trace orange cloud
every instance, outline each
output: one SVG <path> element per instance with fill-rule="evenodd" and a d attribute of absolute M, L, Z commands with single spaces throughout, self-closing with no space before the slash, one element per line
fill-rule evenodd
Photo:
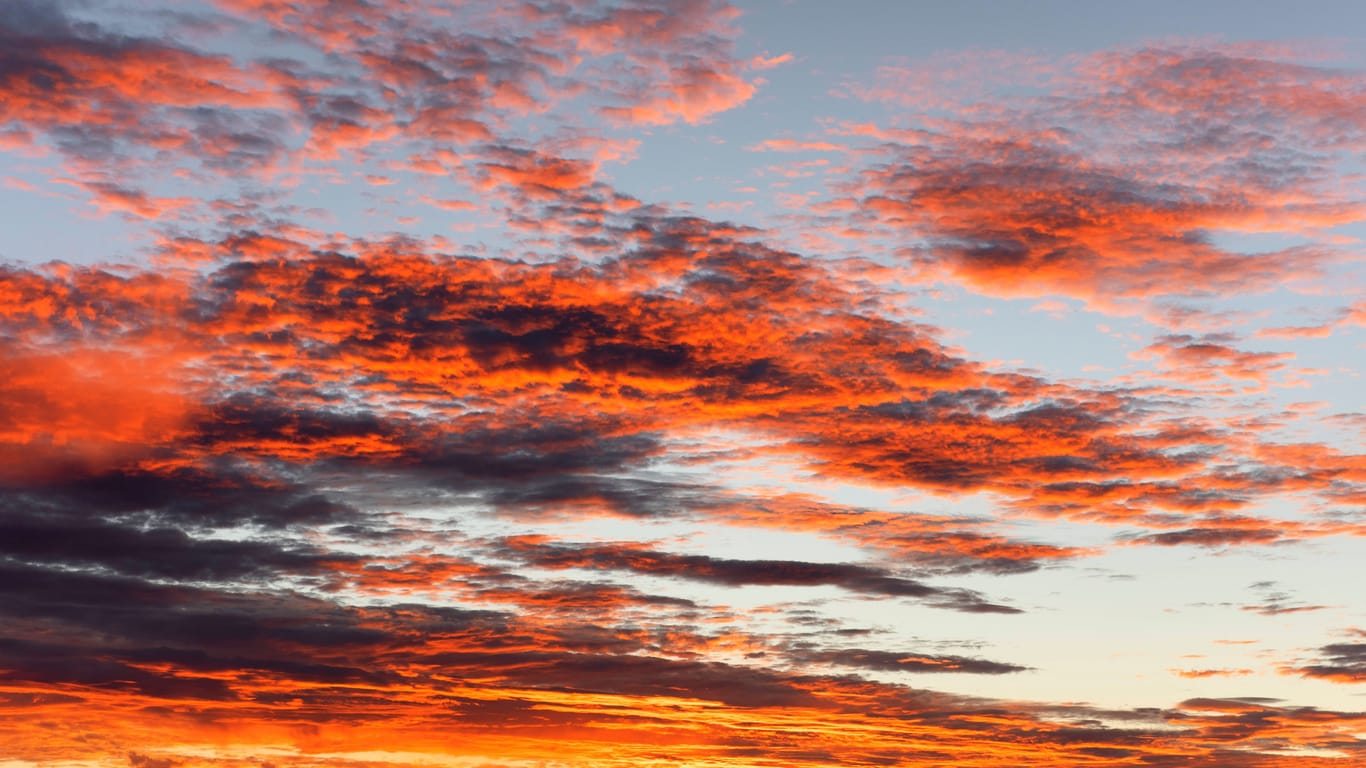
<path fill-rule="evenodd" d="M 1254 672 L 1249 669 L 1176 669 L 1171 672 L 1180 677 L 1191 679 L 1201 679 L 1215 677 L 1225 677 L 1250 675 Z"/>
<path fill-rule="evenodd" d="M 1190 386 L 1220 386 L 1231 378 L 1250 382 L 1263 388 L 1273 383 L 1273 375 L 1283 374 L 1287 369 L 1287 362 L 1296 358 L 1292 352 L 1248 352 L 1231 346 L 1237 339 L 1229 334 L 1212 334 L 1197 338 L 1187 334 L 1168 334 L 1131 356 L 1140 360 L 1157 360 L 1159 375 Z"/>
<path fill-rule="evenodd" d="M 1311 277 L 1338 257 L 1332 249 L 1314 242 L 1319 232 L 1366 217 L 1360 204 L 1334 185 L 1327 168 L 1366 135 L 1354 94 L 1361 88 L 1359 76 L 1217 50 L 1175 49 L 1109 53 L 1082 60 L 1054 85 L 1055 99 L 1036 105 L 1025 99 L 1009 116 L 945 120 L 901 142 L 852 189 L 868 218 L 912 244 L 915 258 L 939 278 L 959 281 L 988 294 L 1007 297 L 1069 295 L 1097 306 L 1158 295 L 1217 295 L 1266 290 L 1283 282 Z M 1302 245 L 1264 253 L 1234 251 L 1216 245 L 1214 232 L 1256 233 L 1279 232 L 1310 238 Z M 1324 161 L 1314 171 L 1245 162 L 1249 152 L 1311 155 Z M 1254 122 L 1277 127 L 1256 143 L 1240 128 Z M 1079 128 L 1077 135 L 1054 132 L 1059 109 Z M 1172 122 L 1175 114 L 1199 115 L 1199 121 Z"/>
<path fill-rule="evenodd" d="M 792 62 L 794 59 L 793 53 L 786 53 L 771 57 L 763 56 L 756 56 L 750 59 L 748 63 L 750 69 L 764 70 L 775 68 Z"/>
<path fill-rule="evenodd" d="M 755 93 L 755 86 L 734 74 L 700 66 L 689 66 L 671 72 L 669 80 L 650 95 L 637 97 L 636 103 L 622 107 L 613 106 L 601 108 L 602 113 L 612 119 L 631 124 L 662 125 L 681 120 L 691 124 L 703 122 L 718 113 L 730 110 L 747 102 Z"/>
<path fill-rule="evenodd" d="M 489 161 L 481 163 L 480 167 L 486 177 L 485 186 L 507 185 L 533 198 L 545 199 L 563 192 L 583 188 L 593 183 L 596 169 L 593 164 L 554 157 L 549 157 L 530 151 L 509 150 L 489 154 Z"/>
<path fill-rule="evenodd" d="M 4 416 L 0 418 L 0 483 L 54 478 L 70 474 L 94 474 L 152 455 L 156 448 L 169 446 L 187 430 L 193 405 L 184 392 L 185 372 L 176 370 L 177 359 L 149 349 L 72 348 L 60 351 L 35 351 L 1 344 L 4 359 L 0 401 L 5 403 Z"/>
<path fill-rule="evenodd" d="M 790 139 L 769 139 L 747 148 L 753 151 L 777 151 L 788 152 L 811 151 L 846 151 L 847 148 L 833 143 L 816 141 L 802 141 Z"/>
<path fill-rule="evenodd" d="M 568 259 L 537 265 L 486 259 L 435 257 L 358 243 L 358 253 L 304 257 L 309 245 L 260 234 L 205 247 L 254 259 L 225 263 L 194 287 L 196 325 L 186 329 L 186 354 L 235 383 L 212 399 L 223 414 L 240 413 L 222 427 L 210 420 L 190 454 L 274 457 L 299 462 L 337 457 L 430 464 L 455 460 L 440 436 L 444 429 L 495 436 L 530 424 L 458 405 L 472 400 L 516 406 L 532 422 L 573 425 L 576 438 L 560 446 L 542 436 L 540 454 L 579 462 L 576 451 L 620 445 L 604 454 L 600 471 L 617 471 L 660 449 L 648 433 L 737 426 L 771 443 L 765 451 L 859 482 L 919 487 L 939 493 L 988 492 L 1033 513 L 1156 525 L 1155 542 L 1210 541 L 1214 533 L 1179 533 L 1217 525 L 1221 542 L 1322 534 L 1315 526 L 1286 524 L 1281 534 L 1264 534 L 1261 522 L 1231 533 L 1230 517 L 1157 524 L 1143 509 L 1227 515 L 1270 493 L 1309 492 L 1337 498 L 1362 480 L 1358 457 L 1313 446 L 1265 444 L 1246 426 L 1199 429 L 1130 417 L 1133 396 L 1059 385 L 1023 375 L 997 373 L 947 352 L 920 329 L 857 311 L 863 294 L 839 272 L 735 239 L 701 220 L 635 220 L 636 250 L 596 266 Z M 938 555 L 1009 561 L 1079 554 L 957 531 L 885 531 L 893 547 L 931 559 Z M 542 195 L 585 182 L 584 165 L 550 163 L 532 154 L 509 154 L 490 175 Z M 16 322 L 43 324 L 74 311 L 66 284 L 17 273 L 9 290 L 42 294 Z M 1172 352 L 1251 365 L 1224 344 L 1170 341 Z M 124 309 L 140 323 L 177 326 L 174 304 Z M 1207 458 L 1210 444 L 1234 446 L 1245 469 L 1237 474 Z M 342 390 L 366 403 L 365 418 L 352 418 L 333 403 Z M 593 493 L 571 497 L 612 509 L 615 496 Z M 429 426 L 405 414 L 416 403 L 435 421 Z M 103 322 L 130 322 L 106 310 Z M 603 209 L 604 223 L 620 215 Z"/>
<path fill-rule="evenodd" d="M 1257 337 L 1280 338 L 1323 338 L 1332 335 L 1337 329 L 1352 326 L 1366 326 L 1366 301 L 1359 301 L 1337 311 L 1334 319 L 1318 325 L 1298 326 L 1283 326 L 1260 329 L 1257 333 Z"/>

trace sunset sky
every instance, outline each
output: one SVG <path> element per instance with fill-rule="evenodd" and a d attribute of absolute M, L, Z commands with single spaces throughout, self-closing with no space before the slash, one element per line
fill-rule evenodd
<path fill-rule="evenodd" d="M 466 768 L 824 766 L 1352 768 L 1366 760 L 1366 8 L 1360 2 L 782 2 L 531 0 L 461 4 L 390 0 L 0 1 L 0 768 Z"/>

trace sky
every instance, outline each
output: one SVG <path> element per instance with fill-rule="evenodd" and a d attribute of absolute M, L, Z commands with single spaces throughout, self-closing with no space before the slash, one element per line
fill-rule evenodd
<path fill-rule="evenodd" d="M 485 768 L 798 766 L 1178 766 L 1344 768 L 1366 761 L 1366 353 L 1366 8 L 1357 3 L 783 2 L 540 0 L 459 4 L 389 0 L 205 0 L 198 2 L 8 0 L 0 19 L 0 768 Z"/>

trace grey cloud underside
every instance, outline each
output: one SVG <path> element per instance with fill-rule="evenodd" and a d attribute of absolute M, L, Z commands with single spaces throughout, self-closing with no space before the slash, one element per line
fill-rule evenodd
<path fill-rule="evenodd" d="M 1334 643 L 1317 648 L 1318 657 L 1310 663 L 1297 667 L 1296 671 L 1305 676 L 1357 683 L 1366 682 L 1366 643 Z"/>
<path fill-rule="evenodd" d="M 630 546 L 554 544 L 549 545 L 521 542 L 511 542 L 499 549 L 500 554 L 536 567 L 554 569 L 577 568 L 597 570 L 622 570 L 657 576 L 672 577 L 733 587 L 749 585 L 784 586 L 835 586 L 855 593 L 919 599 L 933 606 L 973 613 L 1021 613 L 1020 609 L 992 603 L 970 590 L 937 587 L 894 575 L 883 568 L 848 563 L 816 563 L 795 561 L 726 559 L 700 555 L 684 555 L 646 550 Z"/>

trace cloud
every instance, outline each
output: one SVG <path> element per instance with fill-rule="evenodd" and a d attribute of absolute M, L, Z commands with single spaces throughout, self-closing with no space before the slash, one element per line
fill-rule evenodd
<path fill-rule="evenodd" d="M 58 178 L 53 183 L 68 184 L 83 189 L 91 195 L 93 203 L 104 213 L 117 212 L 149 220 L 158 220 L 170 217 L 193 203 L 193 199 L 185 197 L 157 197 L 140 190 L 110 182 L 97 180 L 80 181 Z"/>
<path fill-rule="evenodd" d="M 177 361 L 173 352 L 153 342 L 142 346 L 123 349 L 79 346 L 61 350 L 35 348 L 0 341 L 0 353 L 4 354 L 0 400 L 7 404 L 0 422 L 0 484 L 86 472 L 98 472 L 154 455 L 158 447 L 187 428 L 194 405 L 178 393 Z"/>
<path fill-rule="evenodd" d="M 1228 669 L 1216 668 L 1214 669 L 1177 669 L 1171 670 L 1173 674 L 1183 678 L 1192 679 L 1201 679 L 1217 677 L 1229 677 L 1250 675 L 1254 672 L 1249 669 Z"/>
<path fill-rule="evenodd" d="M 586 569 L 627 570 L 642 574 L 673 577 L 731 586 L 756 585 L 779 586 L 835 586 L 858 593 L 921 599 L 930 605 L 973 613 L 1021 613 L 1020 609 L 990 603 L 971 591 L 933 587 L 914 580 L 898 577 L 878 568 L 852 564 L 791 561 L 722 559 L 701 555 L 684 555 L 659 552 L 629 545 L 591 545 L 544 542 L 534 538 L 522 537 L 504 540 L 502 552 L 538 568 L 551 569 L 577 568 Z"/>
<path fill-rule="evenodd" d="M 935 111 L 983 109 L 993 102 L 993 91 L 1005 87 L 1021 88 L 1046 86 L 1060 74 L 1062 66 L 1041 56 L 1017 52 L 975 49 L 968 51 L 937 51 L 933 56 L 920 60 L 903 57 L 889 57 L 872 74 L 871 81 L 847 81 L 833 95 L 857 98 L 866 101 L 895 105 L 919 114 Z"/>
<path fill-rule="evenodd" d="M 749 60 L 748 65 L 751 69 L 763 70 L 775 68 L 792 62 L 794 59 L 793 53 L 786 53 L 771 57 L 765 56 L 755 56 Z"/>
<path fill-rule="evenodd" d="M 595 169 L 591 164 L 541 155 L 532 151 L 498 148 L 484 153 L 488 160 L 479 165 L 485 176 L 487 186 L 507 185 L 533 198 L 548 198 L 560 193 L 589 186 L 593 181 Z"/>
<path fill-rule="evenodd" d="M 955 281 L 992 296 L 1067 295 L 1099 308 L 1152 296 L 1227 295 L 1268 290 L 1283 282 L 1312 277 L 1339 256 L 1316 241 L 1316 233 L 1363 218 L 1361 206 L 1333 184 L 1332 164 L 1363 139 L 1357 96 L 1364 87 L 1359 75 L 1222 49 L 1175 47 L 1101 53 L 1060 64 L 1049 80 L 1050 98 L 1016 99 L 1006 110 L 987 107 L 980 118 L 933 120 L 911 140 L 884 145 L 885 162 L 869 168 L 852 191 L 866 219 L 905 239 L 911 257 L 934 278 Z M 1301 245 L 1262 252 L 1244 252 L 1220 246 L 1216 233 L 1281 233 L 1309 238 Z"/>
<path fill-rule="evenodd" d="M 347 160 L 365 163 L 382 154 L 405 153 L 433 166 L 432 154 L 444 153 L 443 173 L 471 174 L 525 187 L 524 167 L 506 162 L 479 162 L 470 150 L 482 143 L 518 145 L 512 122 L 528 114 L 556 112 L 569 127 L 588 109 L 642 125 L 703 122 L 752 98 L 757 86 L 742 77 L 746 64 L 733 55 L 732 9 L 710 0 L 673 3 L 633 2 L 610 8 L 586 1 L 553 13 L 530 1 L 499 9 L 468 6 L 437 15 L 399 5 L 290 3 L 225 0 L 218 4 L 228 15 L 199 7 L 176 14 L 149 14 L 138 35 L 128 34 L 102 7 L 12 4 L 0 18 L 0 41 L 9 52 L 0 62 L 0 90 L 9 106 L 0 129 L 13 143 L 55 145 L 67 163 L 60 176 L 89 193 L 101 208 L 160 221 L 172 212 L 188 218 L 203 211 L 180 210 L 204 201 L 161 193 L 169 176 L 230 182 L 248 189 L 277 187 L 282 178 L 297 184 L 300 175 L 333 173 L 327 164 Z M 287 45 L 288 54 L 252 59 L 196 49 L 190 42 L 209 43 L 227 31 L 260 47 Z M 574 126 L 557 139 L 563 146 L 597 147 L 593 164 L 614 154 L 602 148 L 632 142 Z M 539 180 L 562 189 L 568 157 L 542 157 Z M 545 137 L 528 135 L 520 139 L 540 146 Z"/>
<path fill-rule="evenodd" d="M 680 748 L 721 759 L 738 758 L 752 750 L 799 765 L 828 763 L 841 735 L 857 734 L 859 743 L 840 754 L 860 761 L 1033 754 L 1050 759 L 1124 755 L 1217 764 L 1230 756 L 1295 747 L 1353 749 L 1342 737 L 1361 721 L 1349 713 L 1278 707 L 1267 701 L 1194 699 L 1171 711 L 1106 712 L 1073 706 L 1057 712 L 952 696 L 849 677 L 806 674 L 640 653 L 642 639 L 630 629 L 535 621 L 532 617 L 415 604 L 347 608 L 325 600 L 260 592 L 223 591 L 9 564 L 0 582 L 5 628 L 0 644 L 11 711 L 61 714 L 79 729 L 25 742 L 31 731 L 1 736 L 8 752 L 26 759 L 53 747 L 74 758 L 134 752 L 168 761 L 228 730 L 245 746 L 254 732 L 267 744 L 283 728 L 310 735 L 274 757 L 283 765 L 300 765 L 340 746 L 360 753 L 399 738 L 420 753 L 436 746 L 430 728 L 457 715 L 465 754 L 498 755 L 510 723 L 517 723 L 526 758 L 593 756 L 610 733 L 610 765 L 640 758 L 656 748 L 645 730 L 663 728 Z M 812 651 L 814 661 L 877 671 L 1005 673 L 1017 667 L 966 657 L 849 651 Z M 94 743 L 62 735 L 81 732 L 103 734 Z M 1101 726 L 1099 717 L 1128 723 L 1125 727 Z M 926 738 L 936 745 L 931 758 L 923 755 Z M 108 727 L 115 712 L 123 731 Z M 271 720 L 288 709 L 288 721 Z M 58 642 L 51 629 L 66 630 Z"/>
<path fill-rule="evenodd" d="M 1276 616 L 1285 614 L 1323 610 L 1330 606 L 1305 604 L 1294 599 L 1293 594 L 1277 589 L 1275 582 L 1256 582 L 1249 587 L 1263 598 L 1261 603 L 1241 606 L 1243 610 L 1254 612 L 1266 616 Z"/>
<path fill-rule="evenodd" d="M 840 145 L 822 141 L 803 141 L 792 139 L 769 139 L 746 148 L 752 151 L 804 152 L 809 151 L 832 151 L 836 152 L 845 151 L 847 148 Z"/>
<path fill-rule="evenodd" d="M 982 659 L 954 656 L 929 655 L 860 649 L 841 649 L 834 651 L 799 652 L 796 656 L 803 663 L 822 663 L 884 671 L 897 671 L 923 673 L 1003 674 L 1024 671 L 1025 667 Z"/>
<path fill-rule="evenodd" d="M 1322 338 L 1332 335 L 1337 329 L 1355 326 L 1366 326 L 1366 302 L 1359 301 L 1335 311 L 1333 319 L 1321 324 L 1302 326 L 1279 326 L 1260 329 L 1256 336 L 1268 338 Z"/>
<path fill-rule="evenodd" d="M 1318 658 L 1296 665 L 1283 667 L 1282 672 L 1347 684 L 1366 682 L 1366 643 L 1345 642 L 1327 644 L 1316 649 Z M 1351 630 L 1352 636 L 1366 636 L 1362 630 Z"/>
<path fill-rule="evenodd" d="M 0 38 L 7 53 L 0 60 L 0 90 L 7 98 L 6 123 L 48 135 L 62 151 L 85 168 L 113 170 L 146 158 L 149 151 L 174 151 L 232 171 L 248 170 L 275 161 L 282 148 L 267 134 L 257 133 L 256 112 L 280 107 L 284 100 L 259 70 L 239 66 L 228 57 L 201 53 L 154 37 L 134 37 L 111 32 L 90 21 L 69 19 L 60 4 L 9 3 L 0 18 Z"/>
<path fill-rule="evenodd" d="M 1281 533 L 1268 529 L 1252 529 L 1192 528 L 1144 535 L 1132 540 L 1141 543 L 1151 543 L 1167 546 L 1195 544 L 1210 547 L 1273 541 L 1281 538 Z"/>
<path fill-rule="evenodd" d="M 1147 183 L 1122 168 L 1096 163 L 1073 151 L 1035 138 L 1005 136 L 989 139 L 947 137 L 906 151 L 903 162 L 874 169 L 864 176 L 862 206 L 883 225 L 926 238 L 926 248 L 915 258 L 925 266 L 988 294 L 1010 297 L 1063 295 L 1089 302 L 1166 294 L 1180 296 L 1269 290 L 1274 284 L 1316 273 L 1327 256 L 1313 248 L 1286 249 L 1262 254 L 1243 254 L 1220 249 L 1206 234 L 1213 229 L 1261 229 L 1261 221 L 1275 214 L 1288 224 L 1319 218 L 1325 226 L 1354 220 L 1359 214 L 1324 204 L 1320 213 L 1312 209 L 1274 211 L 1244 197 L 1220 199 L 1199 188 Z"/>
<path fill-rule="evenodd" d="M 1164 376 L 1172 377 L 1184 384 L 1199 386 L 1218 382 L 1225 378 L 1235 378 L 1265 386 L 1270 382 L 1272 375 L 1285 371 L 1288 362 L 1296 356 L 1288 352 L 1247 352 L 1231 346 L 1237 339 L 1228 334 L 1208 334 L 1199 338 L 1182 334 L 1163 336 L 1134 355 L 1138 360 L 1156 359 Z"/>
<path fill-rule="evenodd" d="M 326 554 L 317 548 L 293 547 L 265 539 L 245 540 L 215 539 L 189 533 L 166 522 L 154 528 L 100 521 L 90 522 L 59 508 L 39 514 L 28 512 L 13 499 L 6 499 L 8 507 L 0 531 L 5 533 L 0 555 L 17 561 L 59 562 L 71 567 L 86 568 L 141 577 L 190 582 L 237 582 L 279 578 L 288 574 L 316 572 L 356 558 Z"/>
<path fill-rule="evenodd" d="M 164 359 L 158 400 L 115 389 L 108 396 L 169 405 L 184 434 L 144 413 L 145 434 L 119 427 L 122 457 L 174 450 L 183 464 L 229 456 L 293 462 L 352 461 L 424 476 L 436 487 L 481 491 L 495 505 L 657 514 L 668 508 L 720 509 L 681 488 L 623 476 L 669 449 L 664 433 L 738 425 L 767 444 L 764 452 L 833 476 L 949 494 L 985 490 L 1033 512 L 1173 527 L 1136 510 L 1145 506 L 1225 516 L 1202 520 L 1223 541 L 1275 540 L 1271 525 L 1230 516 L 1260 496 L 1294 490 L 1336 496 L 1361 478 L 1356 458 L 1309 444 L 1271 444 L 1221 428 L 1148 420 L 1144 398 L 1124 391 L 1073 387 L 992 369 L 950 353 L 922 327 L 878 317 L 864 285 L 796 254 L 766 248 L 723 224 L 634 210 L 608 213 L 591 229 L 634 244 L 595 264 L 564 258 L 537 264 L 425 253 L 420 243 L 357 243 L 325 254 L 289 237 L 249 232 L 221 240 L 175 245 L 226 259 L 205 274 L 115 275 L 96 269 L 6 272 L 0 290 L 16 298 L 6 318 L 42 359 L 59 360 L 46 334 L 56 327 L 79 345 L 137 347 L 144 361 Z M 881 528 L 873 538 L 929 563 L 937 554 L 996 563 L 1076 556 L 1080 551 L 913 527 L 905 532 Z M 1233 353 L 1215 343 L 1175 340 L 1172 349 Z M 1152 541 L 1182 543 L 1216 535 L 1166 531 Z M 631 504 L 645 486 L 668 490 L 655 504 Z M 1211 462 L 1216 450 L 1233 445 L 1237 470 Z M 1297 536 L 1346 529 L 1285 522 Z M 509 421 L 487 408 L 513 403 L 524 416 Z M 6 442 L 18 456 L 33 441 L 16 431 Z"/>
<path fill-rule="evenodd" d="M 646 0 L 612 8 L 594 9 L 571 19 L 565 30 L 580 50 L 599 55 L 618 54 L 648 76 L 644 82 L 620 78 L 621 69 L 609 68 L 599 86 L 618 103 L 600 108 L 600 112 L 612 120 L 635 125 L 661 125 L 682 121 L 691 124 L 703 123 L 717 114 L 742 105 L 754 95 L 757 87 L 740 76 L 745 64 L 733 56 L 731 20 L 738 14 L 731 6 L 711 0 L 687 0 L 668 4 Z"/>
<path fill-rule="evenodd" d="M 611 119 L 626 123 L 640 125 L 661 125 L 681 120 L 691 124 L 702 123 L 718 113 L 730 110 L 748 101 L 756 91 L 755 86 L 736 75 L 704 66 L 686 66 L 670 72 L 670 78 L 661 91 L 649 96 L 642 94 L 633 97 L 637 103 L 623 107 L 603 107 L 601 112 Z"/>

